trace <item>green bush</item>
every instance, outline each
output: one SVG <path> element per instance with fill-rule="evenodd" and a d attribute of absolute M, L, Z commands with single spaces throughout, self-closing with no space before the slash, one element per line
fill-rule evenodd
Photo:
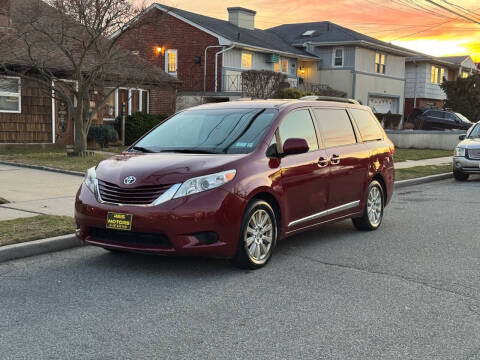
<path fill-rule="evenodd" d="M 104 125 L 95 125 L 90 127 L 87 138 L 89 140 L 93 140 L 103 148 L 107 143 L 112 142 L 118 141 L 119 137 L 118 133 L 112 126 Z"/>
<path fill-rule="evenodd" d="M 125 145 L 129 146 L 142 136 L 147 132 L 156 126 L 161 123 L 166 119 L 166 115 L 152 115 L 138 112 L 133 114 L 126 117 L 125 122 Z M 120 135 L 121 133 L 121 116 L 116 119 L 115 127 Z"/>

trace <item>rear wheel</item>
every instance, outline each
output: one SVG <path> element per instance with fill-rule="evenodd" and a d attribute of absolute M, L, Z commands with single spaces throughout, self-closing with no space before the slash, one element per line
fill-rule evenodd
<path fill-rule="evenodd" d="M 469 174 L 466 174 L 462 172 L 458 171 L 453 171 L 453 175 L 456 180 L 459 181 L 464 181 L 468 180 L 469 176 Z"/>
<path fill-rule="evenodd" d="M 277 240 L 277 226 L 276 217 L 273 209 L 267 202 L 260 200 L 256 200 L 248 206 L 243 218 L 241 231 L 238 243 L 236 255 L 231 260 L 232 264 L 240 268 L 252 269 L 256 269 L 265 265 L 270 259 Z"/>
<path fill-rule="evenodd" d="M 384 193 L 383 188 L 379 182 L 374 179 L 370 184 L 367 191 L 367 197 L 363 216 L 361 217 L 352 219 L 354 225 L 357 229 L 365 231 L 370 231 L 375 230 L 379 227 L 381 223 L 383 218 L 384 206 Z"/>

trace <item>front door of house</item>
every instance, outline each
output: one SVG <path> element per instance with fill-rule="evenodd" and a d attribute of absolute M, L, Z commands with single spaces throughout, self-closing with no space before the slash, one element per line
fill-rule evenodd
<path fill-rule="evenodd" d="M 55 143 L 63 145 L 74 145 L 74 122 L 73 117 L 67 105 L 66 101 L 59 99 L 55 99 L 55 126 L 56 124 L 55 133 Z"/>

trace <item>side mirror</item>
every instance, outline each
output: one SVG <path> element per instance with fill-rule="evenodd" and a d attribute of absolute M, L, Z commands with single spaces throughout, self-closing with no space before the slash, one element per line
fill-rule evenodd
<path fill-rule="evenodd" d="M 283 146 L 283 155 L 291 155 L 305 153 L 309 151 L 309 147 L 307 142 L 305 139 L 299 138 L 290 138 L 285 141 L 285 142 Z"/>
<path fill-rule="evenodd" d="M 459 136 L 459 140 L 465 140 L 466 139 L 466 135 L 464 134 Z"/>

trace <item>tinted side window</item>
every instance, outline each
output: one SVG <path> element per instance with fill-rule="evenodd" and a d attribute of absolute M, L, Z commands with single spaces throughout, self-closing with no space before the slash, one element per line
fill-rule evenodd
<path fill-rule="evenodd" d="M 428 111 L 427 114 L 428 116 L 433 117 L 439 118 L 443 118 L 444 116 L 443 112 L 439 111 Z"/>
<path fill-rule="evenodd" d="M 350 109 L 350 110 L 357 125 L 360 133 L 364 141 L 371 141 L 383 139 L 383 133 L 380 127 L 378 120 L 369 112 L 365 110 L 355 109 Z"/>
<path fill-rule="evenodd" d="M 444 113 L 445 115 L 445 119 L 451 120 L 454 121 L 456 120 L 456 116 L 452 113 L 446 113 L 448 112 Z"/>
<path fill-rule="evenodd" d="M 356 143 L 356 139 L 353 128 L 347 113 L 345 109 L 313 109 L 318 122 L 320 130 L 325 141 L 325 147 L 331 147 L 353 144 Z"/>
<path fill-rule="evenodd" d="M 291 112 L 284 118 L 279 128 L 280 137 L 282 142 L 282 149 L 286 140 L 290 138 L 301 138 L 306 140 L 308 144 L 310 151 L 318 150 L 318 144 L 315 130 L 312 119 L 309 110 L 305 109 Z"/>

